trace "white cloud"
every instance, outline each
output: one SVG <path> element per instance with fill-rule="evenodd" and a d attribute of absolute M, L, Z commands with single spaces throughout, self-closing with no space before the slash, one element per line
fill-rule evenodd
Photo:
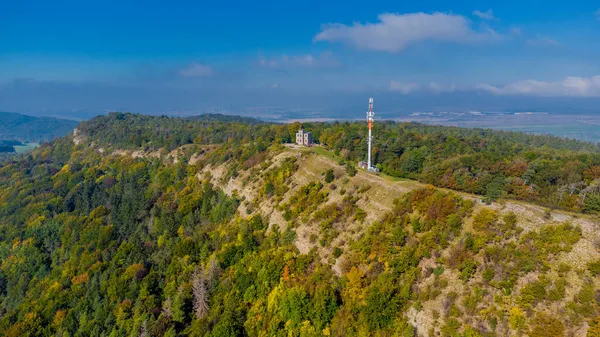
<path fill-rule="evenodd" d="M 312 54 L 298 55 L 292 55 L 292 56 L 284 54 L 278 57 L 268 59 L 263 57 L 259 58 L 259 65 L 265 67 L 271 68 L 298 67 L 309 67 L 332 66 L 338 65 L 337 61 L 329 51 L 318 56 L 313 56 Z"/>
<path fill-rule="evenodd" d="M 488 20 L 492 20 L 496 19 L 491 9 L 488 10 L 484 12 L 477 10 L 474 11 L 473 14 L 474 15 L 482 19 Z"/>
<path fill-rule="evenodd" d="M 443 84 L 436 82 L 431 82 L 425 85 L 414 83 L 391 80 L 388 89 L 391 91 L 400 93 L 405 94 L 409 94 L 418 91 L 426 91 L 434 93 L 453 92 L 459 90 L 455 84 Z"/>
<path fill-rule="evenodd" d="M 296 56 L 290 59 L 288 56 L 284 56 L 285 61 L 289 63 L 290 62 L 296 65 L 301 66 L 306 66 L 311 67 L 309 66 L 314 66 L 318 63 L 317 62 L 316 58 L 312 55 L 310 54 L 306 54 L 308 55 Z"/>
<path fill-rule="evenodd" d="M 430 82 L 428 86 L 428 89 L 432 92 L 436 93 L 447 92 L 453 92 L 457 90 L 456 85 L 454 84 L 442 84 L 435 82 Z"/>
<path fill-rule="evenodd" d="M 214 71 L 210 66 L 198 63 L 193 63 L 188 66 L 184 68 L 179 71 L 179 75 L 185 77 L 201 77 L 213 75 Z"/>
<path fill-rule="evenodd" d="M 279 62 L 275 60 L 271 60 L 265 59 L 264 58 L 259 60 L 259 65 L 264 67 L 275 68 L 279 66 Z"/>
<path fill-rule="evenodd" d="M 507 95 L 518 94 L 544 96 L 564 96 L 587 97 L 596 97 L 600 96 L 600 75 L 587 78 L 579 77 L 566 77 L 564 80 L 555 82 L 547 82 L 535 80 L 526 80 L 516 82 L 502 86 L 494 86 L 487 84 L 481 84 L 476 86 L 476 88 L 498 95 Z"/>
<path fill-rule="evenodd" d="M 391 80 L 389 86 L 389 90 L 391 91 L 398 92 L 404 94 L 408 94 L 415 91 L 420 89 L 422 87 L 418 84 L 414 83 L 405 83 L 397 81 Z"/>
<path fill-rule="evenodd" d="M 527 40 L 527 45 L 531 46 L 540 47 L 544 47 L 549 46 L 551 47 L 560 45 L 560 43 L 553 39 L 546 37 L 536 37 L 538 38 L 534 39 Z"/>
<path fill-rule="evenodd" d="M 600 19 L 600 9 L 599 9 L 595 12 L 595 16 L 599 19 Z"/>
<path fill-rule="evenodd" d="M 517 35 L 515 36 L 521 35 L 522 32 L 520 28 L 516 27 L 512 27 L 514 28 L 511 28 L 511 34 L 513 35 Z"/>
<path fill-rule="evenodd" d="M 482 31 L 477 31 L 473 29 L 468 19 L 463 16 L 436 12 L 432 14 L 422 13 L 398 14 L 385 13 L 378 16 L 379 22 L 375 23 L 355 23 L 351 26 L 340 24 L 332 24 L 324 26 L 321 32 L 315 36 L 314 41 L 341 42 L 361 49 L 394 52 L 400 51 L 411 43 L 428 40 L 460 43 L 473 42 L 498 39 L 499 35 L 491 29 L 486 29 Z"/>

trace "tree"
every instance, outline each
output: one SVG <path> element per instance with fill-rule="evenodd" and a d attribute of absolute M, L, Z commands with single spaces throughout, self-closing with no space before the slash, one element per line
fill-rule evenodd
<path fill-rule="evenodd" d="M 220 271 L 216 258 L 213 254 L 210 258 L 207 271 L 207 285 L 209 289 L 213 288 L 219 275 Z"/>
<path fill-rule="evenodd" d="M 162 309 L 162 313 L 165 317 L 170 318 L 172 317 L 172 303 L 171 298 L 167 298 L 164 303 Z"/>
<path fill-rule="evenodd" d="M 505 188 L 505 182 L 504 177 L 498 176 L 493 178 L 491 182 L 486 185 L 486 189 L 484 201 L 485 203 L 489 204 L 494 201 L 501 197 Z"/>
<path fill-rule="evenodd" d="M 193 280 L 192 284 L 194 300 L 193 305 L 194 311 L 196 318 L 200 319 L 204 317 L 208 311 L 209 308 L 208 303 L 208 297 L 204 273 L 204 269 L 202 266 L 199 271 L 197 267 L 193 275 Z"/>
<path fill-rule="evenodd" d="M 597 214 L 600 213 L 600 194 L 589 194 L 584 200 L 583 210 L 587 213 Z"/>
<path fill-rule="evenodd" d="M 140 329 L 140 333 L 139 337 L 147 337 L 148 333 L 147 332 L 147 320 L 144 320 L 142 324 Z"/>

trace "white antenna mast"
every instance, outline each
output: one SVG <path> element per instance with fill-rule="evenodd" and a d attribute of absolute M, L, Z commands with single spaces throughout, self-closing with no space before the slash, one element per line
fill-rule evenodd
<path fill-rule="evenodd" d="M 374 121 L 374 117 L 375 113 L 373 111 L 373 97 L 369 98 L 369 108 L 366 114 L 367 114 L 368 130 L 368 154 L 367 169 L 368 171 L 372 171 L 371 157 L 372 141 L 372 126 Z"/>

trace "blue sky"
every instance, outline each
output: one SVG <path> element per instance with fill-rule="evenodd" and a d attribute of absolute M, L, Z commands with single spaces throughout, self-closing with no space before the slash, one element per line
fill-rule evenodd
<path fill-rule="evenodd" d="M 153 113 L 187 113 L 218 111 L 238 113 L 273 114 L 286 110 L 303 111 L 315 115 L 344 110 L 369 95 L 385 98 L 387 111 L 407 112 L 411 110 L 544 108 L 559 100 L 568 107 L 587 109 L 597 105 L 600 88 L 600 4 L 596 1 L 429 1 L 411 2 L 389 1 L 265 1 L 257 3 L 242 1 L 143 1 L 107 1 L 94 3 L 83 1 L 24 1 L 0 2 L 0 110 L 18 111 L 36 114 L 64 114 L 82 118 L 111 110 L 123 110 Z"/>

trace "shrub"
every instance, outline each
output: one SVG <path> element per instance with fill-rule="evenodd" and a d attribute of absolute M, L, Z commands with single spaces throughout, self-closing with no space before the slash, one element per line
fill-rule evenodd
<path fill-rule="evenodd" d="M 563 299 L 565 295 L 566 279 L 562 278 L 560 278 L 554 282 L 554 286 L 553 287 L 548 293 L 548 299 L 554 301 L 559 301 Z"/>
<path fill-rule="evenodd" d="M 525 324 L 525 315 L 523 311 L 518 307 L 512 307 L 509 313 L 509 323 L 512 329 L 517 330 L 519 330 L 523 328 Z"/>
<path fill-rule="evenodd" d="M 453 247 L 449 250 L 448 259 L 447 257 L 446 263 L 449 268 L 455 268 L 459 266 L 466 260 L 470 257 L 470 253 L 466 250 L 465 246 L 461 244 L 460 244 Z"/>
<path fill-rule="evenodd" d="M 467 325 L 464 329 L 462 336 L 465 337 L 482 337 L 483 335 L 477 331 L 473 329 L 470 325 Z"/>
<path fill-rule="evenodd" d="M 413 232 L 415 233 L 419 233 L 421 230 L 421 225 L 420 221 L 418 217 L 413 217 L 411 220 L 411 224 Z"/>
<path fill-rule="evenodd" d="M 495 275 L 495 271 L 493 269 L 489 268 L 488 268 L 484 270 L 482 274 L 483 278 L 488 282 L 489 282 L 493 279 Z"/>
<path fill-rule="evenodd" d="M 361 223 L 363 222 L 367 215 L 366 211 L 360 208 L 358 208 L 355 213 L 354 218 L 357 221 Z"/>
<path fill-rule="evenodd" d="M 510 212 L 506 214 L 505 214 L 503 218 L 504 223 L 511 228 L 516 225 L 517 221 L 517 217 L 515 213 L 514 212 Z"/>
<path fill-rule="evenodd" d="M 333 250 L 333 255 L 336 259 L 337 258 L 342 255 L 343 251 L 340 247 L 335 247 Z"/>
<path fill-rule="evenodd" d="M 460 273 L 459 278 L 466 282 L 466 281 L 470 280 L 475 273 L 477 268 L 477 265 L 475 261 L 471 260 L 465 260 L 459 267 Z"/>
<path fill-rule="evenodd" d="M 458 335 L 458 331 L 461 325 L 459 321 L 453 318 L 447 321 L 441 329 L 441 333 L 443 337 L 451 337 L 456 336 Z"/>
<path fill-rule="evenodd" d="M 593 321 L 589 324 L 589 328 L 587 332 L 587 337 L 600 337 L 600 316 Z"/>
<path fill-rule="evenodd" d="M 545 260 L 548 254 L 553 254 L 555 255 L 561 252 L 567 252 L 571 251 L 573 245 L 578 242 L 581 237 L 582 232 L 580 227 L 576 227 L 568 223 L 564 223 L 556 226 L 550 225 L 542 227 L 539 233 L 534 232 L 530 232 L 523 236 L 521 240 L 521 244 L 532 245 L 538 252 L 538 256 Z"/>
<path fill-rule="evenodd" d="M 475 286 L 472 290 L 465 298 L 463 302 L 463 306 L 468 314 L 471 315 L 475 314 L 477 307 L 482 301 L 486 291 L 477 286 Z"/>
<path fill-rule="evenodd" d="M 530 337 L 557 337 L 564 336 L 564 332 L 565 328 L 562 322 L 556 318 L 545 313 L 540 312 L 536 316 L 531 327 L 529 334 Z"/>
<path fill-rule="evenodd" d="M 579 293 L 575 296 L 573 301 L 567 304 L 567 307 L 574 311 L 576 314 L 581 315 L 588 318 L 591 318 L 596 315 L 596 309 L 594 303 L 595 299 L 594 284 L 587 284 L 582 287 Z"/>
<path fill-rule="evenodd" d="M 597 261 L 596 261 L 588 263 L 588 269 L 594 277 L 600 275 L 600 260 L 599 260 Z"/>
<path fill-rule="evenodd" d="M 495 211 L 488 208 L 483 208 L 476 214 L 473 220 L 473 227 L 477 230 L 487 230 L 494 226 L 498 219 L 498 213 Z"/>
<path fill-rule="evenodd" d="M 486 240 L 485 236 L 473 234 L 469 232 L 465 236 L 465 248 L 473 253 L 478 253 L 486 244 Z"/>
<path fill-rule="evenodd" d="M 558 273 L 561 274 L 567 273 L 571 270 L 571 266 L 567 264 L 563 263 L 560 263 L 558 267 Z"/>
<path fill-rule="evenodd" d="M 357 174 L 357 170 L 355 166 L 350 163 L 347 163 L 345 167 L 347 174 L 351 177 L 355 176 Z"/>
<path fill-rule="evenodd" d="M 333 169 L 328 169 L 325 174 L 325 182 L 330 183 L 335 179 L 335 175 L 334 174 Z"/>
<path fill-rule="evenodd" d="M 544 279 L 529 283 L 522 287 L 520 297 L 518 301 L 520 305 L 526 308 L 539 302 L 545 299 L 547 294 L 546 289 L 550 281 Z"/>

